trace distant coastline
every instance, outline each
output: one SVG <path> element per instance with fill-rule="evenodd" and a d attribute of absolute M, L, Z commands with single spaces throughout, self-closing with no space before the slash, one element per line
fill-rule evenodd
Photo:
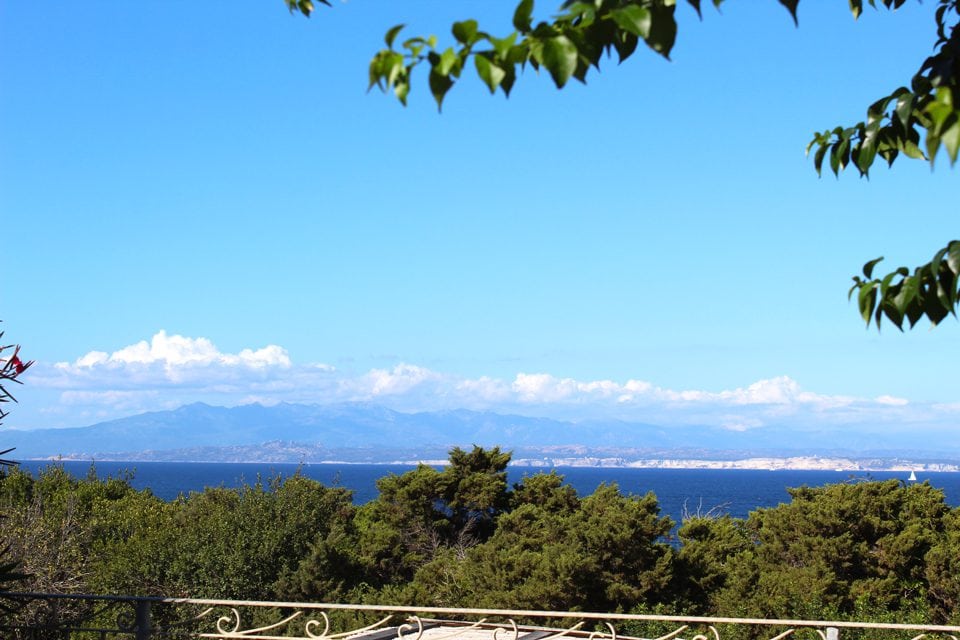
<path fill-rule="evenodd" d="M 641 460 L 626 460 L 614 458 L 587 458 L 553 459 L 549 461 L 530 459 L 518 459 L 513 463 L 519 466 L 582 467 L 607 467 L 657 469 L 756 470 L 863 471 L 899 471 L 960 472 L 960 464 L 940 462 L 916 462 L 900 460 L 860 460 L 845 458 L 802 456 L 790 457 L 760 457 L 732 460 L 651 459 Z"/>
<path fill-rule="evenodd" d="M 910 471 L 855 471 L 779 469 L 775 471 L 748 469 L 690 469 L 570 466 L 551 468 L 511 464 L 507 469 L 507 484 L 521 483 L 528 476 L 554 471 L 582 496 L 590 495 L 601 483 L 616 484 L 625 495 L 644 495 L 652 491 L 665 514 L 680 523 L 689 513 L 727 513 L 744 519 L 755 508 L 771 507 L 789 500 L 788 487 L 813 486 L 871 480 L 896 480 L 909 483 Z M 147 489 L 165 501 L 210 487 L 239 488 L 246 485 L 299 474 L 330 487 L 342 487 L 353 491 L 354 504 L 363 504 L 378 497 L 378 481 L 393 474 L 399 475 L 415 469 L 415 461 L 400 464 L 380 463 L 262 463 L 110 461 L 62 460 L 60 464 L 65 472 L 78 479 L 88 477 L 93 469 L 100 478 L 126 478 L 136 489 Z M 916 471 L 917 481 L 944 491 L 948 505 L 960 507 L 960 473 Z M 23 461 L 23 470 L 36 476 L 49 464 L 45 461 Z M 423 463 L 438 463 L 442 460 L 430 459 Z"/>
<path fill-rule="evenodd" d="M 666 458 L 634 459 L 612 456 L 583 456 L 559 457 L 546 456 L 542 457 L 516 457 L 509 466 L 541 468 L 599 468 L 735 470 L 877 472 L 960 472 L 960 463 L 941 461 L 920 461 L 889 458 L 860 459 L 848 457 L 816 456 L 752 457 L 737 459 L 676 459 Z M 32 461 L 168 462 L 173 463 L 205 463 L 210 462 L 243 464 L 262 463 L 341 465 L 416 465 L 445 466 L 449 461 L 445 458 L 411 458 L 371 460 L 329 459 L 317 460 L 275 456 L 256 457 L 247 452 L 247 456 L 184 456 L 174 459 L 151 455 L 151 452 L 116 454 L 50 456 L 39 458 L 25 458 Z"/>
<path fill-rule="evenodd" d="M 344 403 L 333 405 L 245 405 L 226 408 L 197 403 L 173 410 L 141 414 L 82 427 L 17 432 L 11 443 L 19 459 L 111 462 L 301 464 L 344 465 L 445 465 L 452 447 L 497 446 L 512 453 L 514 467 L 551 468 L 826 471 L 852 473 L 889 472 L 960 472 L 960 442 L 953 438 L 930 439 L 865 432 L 836 434 L 813 426 L 805 430 L 771 427 L 741 432 L 707 426 L 670 429 L 653 424 L 612 421 L 568 421 L 466 410 L 404 413 L 371 403 Z"/>

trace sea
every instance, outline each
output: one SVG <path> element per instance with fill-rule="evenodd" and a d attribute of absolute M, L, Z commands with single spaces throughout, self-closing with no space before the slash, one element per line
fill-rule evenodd
<path fill-rule="evenodd" d="M 687 515 L 708 514 L 727 514 L 741 519 L 757 508 L 773 507 L 790 500 L 787 488 L 869 480 L 897 479 L 908 483 L 908 472 L 851 472 L 847 471 L 654 469 L 603 467 L 559 467 L 554 470 L 582 496 L 589 495 L 602 483 L 616 483 L 623 494 L 643 495 L 651 491 L 656 495 L 662 513 L 679 522 Z M 98 462 L 92 466 L 99 478 L 129 476 L 131 485 L 137 489 L 148 489 L 161 499 L 169 500 L 210 487 L 232 488 L 298 473 L 329 486 L 343 487 L 352 491 L 354 504 L 362 504 L 377 498 L 376 479 L 392 474 L 401 474 L 414 468 L 410 465 L 388 464 L 298 464 L 258 463 Z M 917 482 L 927 482 L 944 492 L 947 504 L 960 507 L 960 472 L 923 472 L 917 474 Z M 21 466 L 35 475 L 48 464 L 61 464 L 67 472 L 79 478 L 86 477 L 91 469 L 91 462 L 71 461 L 23 461 Z M 525 476 L 551 471 L 542 467 L 509 466 L 507 471 L 510 484 L 520 482 Z"/>

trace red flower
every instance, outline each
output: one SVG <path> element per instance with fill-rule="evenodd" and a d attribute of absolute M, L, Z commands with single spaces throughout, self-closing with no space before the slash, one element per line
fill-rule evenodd
<path fill-rule="evenodd" d="M 15 369 L 17 374 L 22 373 L 26 367 L 20 359 L 15 355 L 10 361 L 12 365 L 13 365 Z"/>

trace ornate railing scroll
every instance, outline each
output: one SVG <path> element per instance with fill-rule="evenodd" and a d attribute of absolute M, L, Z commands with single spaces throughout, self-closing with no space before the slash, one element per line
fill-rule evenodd
<path fill-rule="evenodd" d="M 391 606 L 320 603 L 236 601 L 203 599 L 22 593 L 1 595 L 7 599 L 8 613 L 0 616 L 0 638 L 7 640 L 75 640 L 154 639 L 339 640 L 736 640 L 747 637 L 763 640 L 839 640 L 883 632 L 890 640 L 960 640 L 960 626 L 860 622 L 697 617 L 665 615 Z M 644 625 L 656 625 L 660 631 L 651 634 Z"/>

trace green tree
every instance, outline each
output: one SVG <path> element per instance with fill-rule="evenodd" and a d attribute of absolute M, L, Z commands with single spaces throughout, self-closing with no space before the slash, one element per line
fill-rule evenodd
<path fill-rule="evenodd" d="M 486 539 L 492 532 L 495 519 L 508 505 L 510 498 L 508 487 L 506 469 L 511 457 L 510 452 L 501 452 L 499 447 L 487 450 L 475 445 L 469 453 L 457 447 L 450 452 L 450 463 L 440 475 L 440 493 L 444 508 L 447 512 L 453 535 L 461 535 L 465 531 L 477 539 Z"/>
<path fill-rule="evenodd" d="M 358 553 L 356 529 L 353 522 L 355 510 L 351 509 L 348 517 L 338 518 L 331 522 L 328 530 L 320 534 L 309 546 L 307 553 L 298 563 L 296 571 L 282 576 L 277 585 L 277 597 L 283 600 L 326 602 L 352 602 L 360 600 L 369 589 L 368 570 Z"/>
<path fill-rule="evenodd" d="M 167 589 L 194 596 L 261 600 L 277 598 L 312 546 L 327 538 L 335 524 L 351 517 L 353 511 L 351 493 L 345 489 L 331 488 L 299 475 L 284 479 L 275 478 L 266 484 L 259 482 L 236 489 L 215 488 L 192 494 L 173 503 L 172 527 L 157 533 L 166 543 L 150 545 L 169 549 L 162 581 Z M 130 553 L 135 553 L 138 546 L 132 545 Z"/>
<path fill-rule="evenodd" d="M 660 56 L 668 59 L 677 37 L 676 0 L 565 0 L 558 14 L 548 20 L 534 21 L 534 0 L 520 0 L 513 13 L 513 31 L 499 36 L 482 29 L 476 20 L 468 19 L 452 24 L 453 45 L 442 43 L 435 35 L 398 39 L 403 25 L 392 26 L 385 35 L 386 48 L 375 54 L 369 66 L 369 84 L 393 93 L 405 105 L 416 68 L 426 66 L 427 84 L 439 108 L 471 62 L 478 77 L 492 91 L 509 95 L 523 68 L 546 69 L 559 89 L 572 78 L 585 82 L 591 68 L 599 69 L 602 58 L 616 54 L 620 62 L 632 56 L 641 42 Z M 819 174 L 825 161 L 836 176 L 851 164 L 865 177 L 878 157 L 890 165 L 900 156 L 934 162 L 942 146 L 953 166 L 960 150 L 960 0 L 937 0 L 934 29 L 934 53 L 923 60 L 908 86 L 899 86 L 867 107 L 865 120 L 849 126 L 834 126 L 815 134 L 807 147 Z M 873 270 L 880 259 L 868 262 L 851 290 L 863 318 L 879 327 L 884 316 L 901 330 L 906 320 L 911 328 L 924 316 L 935 326 L 960 305 L 960 241 L 954 240 L 935 253 L 932 260 L 911 270 L 903 267 L 874 279 Z M 285 0 L 290 11 L 309 16 L 315 7 L 311 0 Z M 867 0 L 869 5 L 897 9 L 907 0 Z M 778 0 L 797 22 L 798 0 Z M 855 19 L 862 15 L 864 0 L 847 0 Z M 702 0 L 686 0 L 700 16 Z M 718 9 L 724 0 L 712 0 Z"/>
<path fill-rule="evenodd" d="M 628 610 L 643 602 L 656 602 L 668 594 L 673 551 L 663 540 L 673 523 L 660 515 L 655 496 L 623 496 L 615 485 L 601 485 L 592 495 L 580 500 L 557 474 L 530 476 L 514 489 L 514 509 L 500 516 L 494 534 L 486 541 L 460 553 L 448 549 L 418 571 L 408 593 L 411 601 L 445 605 L 563 610 Z"/>
<path fill-rule="evenodd" d="M 399 475 L 392 474 L 377 480 L 378 498 L 360 507 L 355 518 L 358 551 L 372 584 L 378 587 L 388 583 L 405 582 L 411 579 L 417 567 L 426 562 L 440 545 L 440 532 L 446 520 L 436 507 L 440 499 L 439 482 L 440 471 L 426 465 L 419 465 L 415 470 Z"/>
<path fill-rule="evenodd" d="M 725 588 L 732 560 L 750 550 L 754 543 L 745 525 L 745 521 L 725 515 L 715 517 L 710 515 L 698 515 L 684 520 L 677 532 L 681 545 L 677 554 L 673 589 L 677 606 L 694 614 L 704 615 L 710 612 L 710 597 Z"/>
<path fill-rule="evenodd" d="M 332 532 L 329 537 L 314 544 L 309 557 L 302 562 L 296 572 L 286 584 L 290 592 L 309 598 L 346 597 L 355 600 L 372 591 L 381 590 L 387 600 L 400 599 L 400 589 L 413 578 L 419 568 L 448 552 L 458 554 L 490 537 L 494 531 L 498 517 L 508 507 L 510 499 L 505 470 L 511 456 L 498 448 L 486 449 L 475 446 L 468 452 L 456 447 L 450 451 L 450 464 L 440 471 L 425 464 L 401 475 L 392 474 L 379 479 L 377 483 L 379 494 L 376 499 L 358 508 L 352 522 Z"/>
<path fill-rule="evenodd" d="M 944 535 L 938 543 L 931 548 L 927 555 L 926 578 L 928 584 L 931 619 L 937 622 L 947 624 L 960 624 L 960 509 L 954 509 L 944 518 Z"/>
<path fill-rule="evenodd" d="M 926 557 L 943 537 L 944 519 L 949 510 L 941 492 L 924 483 L 908 486 L 894 480 L 830 485 L 824 487 L 791 489 L 791 503 L 752 512 L 746 524 L 751 543 L 733 556 L 727 555 L 728 574 L 723 588 L 711 595 L 714 610 L 723 614 L 778 618 L 835 619 L 845 617 L 878 617 L 892 611 L 902 619 L 925 615 L 928 589 Z"/>
<path fill-rule="evenodd" d="M 7 516 L 0 523 L 0 536 L 10 541 L 11 556 L 27 575 L 19 590 L 53 593 L 90 593 L 105 549 L 111 541 L 145 524 L 135 518 L 140 502 L 160 502 L 148 492 L 137 492 L 130 487 L 127 475 L 100 480 L 92 467 L 87 479 L 76 480 L 59 465 L 50 465 L 35 478 L 16 467 L 0 477 L 0 507 Z M 92 612 L 91 603 L 69 602 L 53 613 L 37 603 L 20 605 L 15 613 L 23 622 L 45 622 L 51 615 L 62 621 L 84 618 Z"/>
<path fill-rule="evenodd" d="M 190 596 L 263 600 L 276 599 L 289 588 L 290 579 L 311 550 L 328 542 L 354 515 L 349 490 L 330 488 L 298 475 L 234 489 L 212 488 L 168 503 L 149 492 L 132 489 L 129 474 L 99 480 L 92 466 L 88 478 L 77 480 L 57 464 L 44 469 L 36 478 L 17 469 L 0 477 L 0 507 L 10 514 L 0 525 L 0 535 L 13 540 L 12 555 L 30 575 L 21 590 L 54 593 L 94 593 L 136 595 Z M 38 623 L 86 620 L 96 627 L 96 614 L 90 602 L 68 602 L 52 613 L 38 603 L 23 604 L 14 614 L 21 623 Z M 267 612 L 257 618 L 267 624 L 277 612 Z"/>

